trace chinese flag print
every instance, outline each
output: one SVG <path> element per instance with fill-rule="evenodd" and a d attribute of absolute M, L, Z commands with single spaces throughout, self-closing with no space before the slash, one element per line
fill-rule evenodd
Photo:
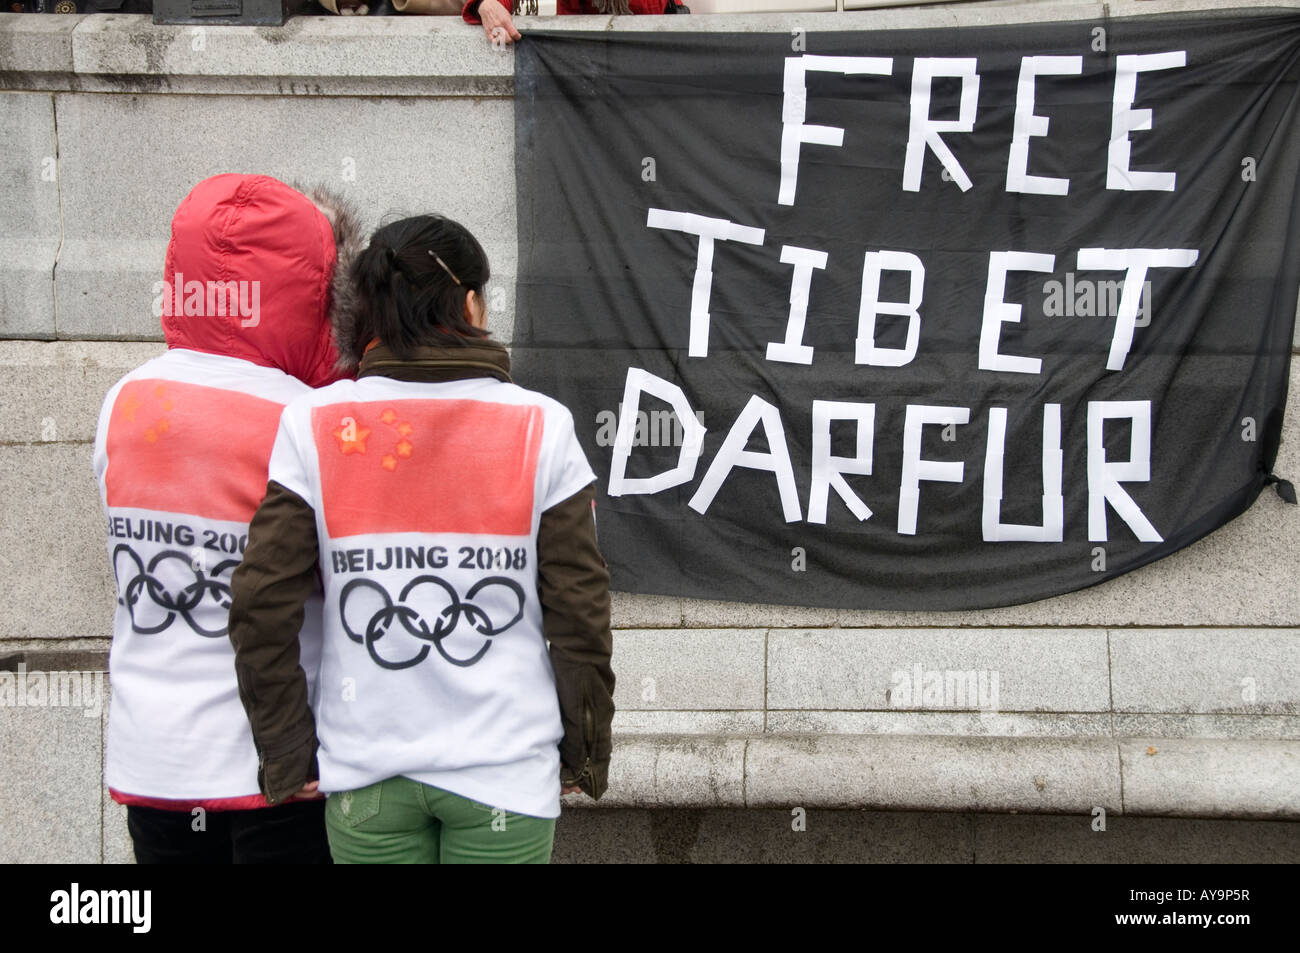
<path fill-rule="evenodd" d="M 417 399 L 330 404 L 313 409 L 312 426 L 321 479 L 321 503 L 330 538 L 377 533 L 412 532 L 526 536 L 531 532 L 536 468 L 543 436 L 543 412 L 540 407 L 469 400 Z"/>
<path fill-rule="evenodd" d="M 191 515 L 216 520 L 248 523 L 266 493 L 268 463 L 283 407 L 280 403 L 229 390 L 168 380 L 149 379 L 130 381 L 121 388 L 111 412 L 107 438 L 106 494 L 108 506 L 137 508 Z"/>

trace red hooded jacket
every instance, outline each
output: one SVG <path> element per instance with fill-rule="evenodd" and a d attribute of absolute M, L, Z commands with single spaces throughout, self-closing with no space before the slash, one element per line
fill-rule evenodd
<path fill-rule="evenodd" d="M 106 779 L 115 801 L 182 811 L 196 807 L 225 810 L 266 806 L 257 786 L 258 755 L 239 699 L 227 627 L 228 578 L 240 559 L 249 520 L 265 492 L 268 461 L 283 405 L 303 393 L 351 374 L 339 371 L 332 327 L 348 325 L 348 263 L 361 245 L 362 233 L 348 206 L 321 190 L 306 195 L 268 176 L 223 174 L 198 183 L 174 214 L 161 294 L 162 324 L 169 351 L 129 373 L 108 392 L 96 431 L 94 467 L 108 524 L 108 546 L 117 588 L 112 653 L 113 693 L 106 744 Z M 308 622 L 318 639 L 318 616 Z"/>
<path fill-rule="evenodd" d="M 175 213 L 165 264 L 162 325 L 168 348 L 182 348 L 244 359 L 258 365 L 277 368 L 315 388 L 340 379 L 330 322 L 331 280 L 337 255 L 331 222 L 309 198 L 272 177 L 257 175 L 221 174 L 199 183 L 182 202 Z M 256 314 L 247 314 L 238 308 L 219 308 L 229 314 L 207 313 L 212 309 L 188 307 L 216 283 L 234 281 L 243 290 L 242 304 L 256 304 Z"/>

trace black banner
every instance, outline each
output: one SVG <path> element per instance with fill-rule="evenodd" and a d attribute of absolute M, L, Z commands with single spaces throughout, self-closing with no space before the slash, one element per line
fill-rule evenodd
<path fill-rule="evenodd" d="M 530 32 L 515 53 L 519 271 L 513 354 L 517 380 L 565 402 L 599 479 L 599 535 L 618 590 L 810 606 L 943 610 L 1012 605 L 1087 587 L 1177 551 L 1245 511 L 1269 482 L 1281 432 L 1300 270 L 1298 78 L 1300 15 L 1264 12 L 932 30 L 746 34 Z"/>

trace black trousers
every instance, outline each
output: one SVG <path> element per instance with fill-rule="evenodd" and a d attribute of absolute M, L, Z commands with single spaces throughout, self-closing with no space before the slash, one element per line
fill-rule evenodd
<path fill-rule="evenodd" d="M 324 822 L 325 799 L 291 802 L 273 807 L 248 810 L 205 811 L 201 825 L 194 813 L 137 806 L 127 806 L 127 820 L 137 862 L 143 864 L 324 864 L 332 863 Z"/>

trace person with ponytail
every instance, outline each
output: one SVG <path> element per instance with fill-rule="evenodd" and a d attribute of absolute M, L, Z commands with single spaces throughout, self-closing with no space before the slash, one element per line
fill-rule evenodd
<path fill-rule="evenodd" d="M 572 416 L 560 403 L 512 383 L 507 350 L 487 332 L 488 260 L 479 242 L 462 225 L 439 215 L 422 215 L 393 222 L 377 231 L 351 271 L 351 325 L 336 329 L 342 363 L 357 376 L 306 395 L 286 406 L 272 452 L 266 497 L 252 520 L 244 560 L 233 576 L 230 627 L 241 697 L 262 756 L 261 789 L 269 803 L 324 792 L 330 851 L 337 863 L 549 862 L 562 792 L 600 797 L 607 785 L 614 686 L 607 569 L 596 544 L 594 476 L 576 438 Z M 317 703 L 308 708 L 289 639 L 318 572 L 324 588 L 324 631 Z"/>

